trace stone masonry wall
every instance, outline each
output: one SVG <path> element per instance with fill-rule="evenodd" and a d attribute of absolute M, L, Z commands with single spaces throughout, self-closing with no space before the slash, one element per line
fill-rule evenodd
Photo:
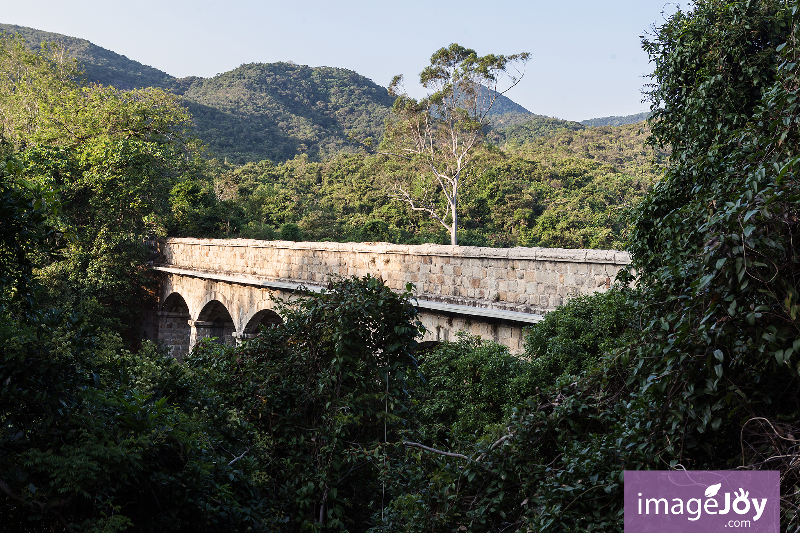
<path fill-rule="evenodd" d="M 385 243 L 345 243 L 171 238 L 159 242 L 160 262 L 165 266 L 210 272 L 233 274 L 313 285 L 323 285 L 333 276 L 380 276 L 393 290 L 403 290 L 407 282 L 415 285 L 415 296 L 423 300 L 544 315 L 571 297 L 607 290 L 619 270 L 631 262 L 628 253 L 611 250 L 569 250 L 565 249 L 456 247 L 443 245 L 397 245 Z"/>

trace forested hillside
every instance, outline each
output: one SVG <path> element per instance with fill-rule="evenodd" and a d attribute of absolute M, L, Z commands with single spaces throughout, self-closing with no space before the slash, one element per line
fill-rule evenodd
<path fill-rule="evenodd" d="M 533 246 L 579 248 L 623 248 L 629 221 L 625 215 L 657 180 L 663 166 L 653 162 L 653 156 L 665 153 L 643 146 L 644 131 L 607 128 L 546 138 L 542 143 L 528 142 L 508 148 L 505 152 L 490 147 L 480 155 L 480 174 L 464 181 L 461 196 L 459 242 L 465 245 L 490 246 Z M 268 239 L 359 241 L 383 241 L 405 243 L 450 242 L 439 223 L 389 198 L 392 177 L 414 170 L 382 154 L 341 154 L 317 163 L 302 156 L 277 166 L 268 161 L 237 166 L 217 164 L 212 183 L 195 182 L 191 189 L 174 190 L 173 206 L 184 206 L 171 231 L 180 235 L 239 236 Z"/>
<path fill-rule="evenodd" d="M 355 152 L 360 141 L 371 138 L 377 143 L 383 135 L 383 125 L 393 101 L 385 88 L 350 70 L 327 67 L 312 67 L 287 63 L 247 64 L 209 79 L 192 76 L 180 79 L 79 38 L 8 24 L 0 24 L 0 31 L 23 36 L 30 50 L 38 50 L 43 42 L 61 42 L 69 56 L 79 61 L 87 82 L 113 86 L 124 90 L 147 87 L 159 87 L 181 95 L 195 122 L 195 133 L 207 145 L 214 156 L 239 164 L 267 159 L 279 163 L 304 154 L 317 161 L 340 152 Z M 503 127 L 530 118 L 531 113 L 505 96 L 499 96 L 490 116 L 495 127 Z"/>
<path fill-rule="evenodd" d="M 393 101 L 384 88 L 349 70 L 325 67 L 311 67 L 282 63 L 245 65 L 209 79 L 194 77 L 179 79 L 81 39 L 19 26 L 0 24 L 0 31 L 21 35 L 31 50 L 38 50 L 42 43 L 53 42 L 62 43 L 69 56 L 79 61 L 87 82 L 113 86 L 124 90 L 147 87 L 159 87 L 179 94 L 192 114 L 197 135 L 216 156 L 237 163 L 266 159 L 281 162 L 306 153 L 313 159 L 320 159 L 341 151 L 355 151 L 357 145 L 348 139 L 351 134 L 362 140 L 369 137 L 380 139 L 384 120 Z M 510 109 L 516 104 L 507 104 Z"/>
<path fill-rule="evenodd" d="M 286 63 L 244 65 L 210 79 L 194 78 L 187 84 L 181 84 L 179 91 L 194 118 L 198 135 L 207 143 L 213 154 L 236 163 L 268 159 L 279 163 L 305 153 L 313 160 L 319 160 L 343 151 L 356 151 L 358 145 L 348 137 L 381 139 L 384 121 L 393 101 L 386 89 L 349 70 L 325 67 L 314 68 Z"/>
<path fill-rule="evenodd" d="M 88 83 L 98 83 L 126 90 L 136 88 L 150 87 L 171 88 L 175 80 L 174 77 L 155 68 L 145 65 L 114 52 L 96 45 L 84 39 L 8 24 L 0 24 L 0 31 L 10 35 L 21 35 L 31 50 L 37 50 L 45 43 L 60 43 L 69 56 L 79 61 L 85 78 Z"/>
<path fill-rule="evenodd" d="M 520 144 L 544 137 L 549 137 L 564 131 L 579 131 L 586 128 L 579 123 L 555 118 L 532 115 L 510 114 L 502 117 L 503 124 L 495 123 L 495 127 L 488 133 L 488 139 L 493 143 L 501 147 Z"/>
<path fill-rule="evenodd" d="M 580 123 L 587 126 L 599 127 L 604 126 L 616 126 L 639 123 L 644 121 L 653 113 L 649 112 L 643 112 L 625 116 L 613 116 L 590 119 L 581 121 Z"/>

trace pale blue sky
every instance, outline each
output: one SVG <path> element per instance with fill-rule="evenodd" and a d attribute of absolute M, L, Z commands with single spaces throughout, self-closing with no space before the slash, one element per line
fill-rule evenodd
<path fill-rule="evenodd" d="M 492 3 L 469 0 L 407 0 L 399 2 L 348 0 L 333 1 L 169 0 L 0 0 L 0 21 L 82 38 L 175 76 L 212 76 L 250 62 L 292 61 L 313 66 L 331 66 L 351 69 L 386 87 L 394 74 L 404 74 L 410 94 L 421 97 L 422 89 L 413 83 L 435 50 L 454 42 L 474 49 L 480 54 L 510 54 L 525 51 L 533 54 L 523 81 L 507 95 L 533 112 L 573 120 L 634 113 L 649 109 L 640 92 L 652 67 L 640 45 L 640 36 L 674 12 L 677 4 L 663 0 L 574 0 L 567 2 L 528 0 Z"/>

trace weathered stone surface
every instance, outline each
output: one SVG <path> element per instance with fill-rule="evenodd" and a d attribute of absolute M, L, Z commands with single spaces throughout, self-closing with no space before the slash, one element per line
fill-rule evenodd
<path fill-rule="evenodd" d="M 211 273 L 222 273 L 265 280 L 324 285 L 335 276 L 370 275 L 382 278 L 390 288 L 401 292 L 409 282 L 415 286 L 414 294 L 418 299 L 458 305 L 544 315 L 569 298 L 607 289 L 621 268 L 631 263 L 628 253 L 611 250 L 578 250 L 531 248 L 500 249 L 480 247 L 456 247 L 444 245 L 399 245 L 384 243 L 344 243 L 172 238 L 159 242 L 162 266 Z M 277 290 L 170 274 L 164 277 L 160 303 L 173 306 L 168 309 L 162 306 L 159 317 L 159 336 L 179 356 L 185 354 L 194 340 L 217 333 L 227 342 L 255 333 L 252 318 L 275 305 L 271 297 Z M 421 319 L 428 330 L 424 340 L 449 340 L 461 329 L 507 344 L 515 354 L 522 350 L 522 325 L 465 317 L 447 316 L 425 311 Z M 210 304 L 216 313 L 210 326 L 205 324 Z M 174 294 L 180 295 L 186 304 L 176 307 Z M 231 318 L 221 316 L 223 307 Z"/>

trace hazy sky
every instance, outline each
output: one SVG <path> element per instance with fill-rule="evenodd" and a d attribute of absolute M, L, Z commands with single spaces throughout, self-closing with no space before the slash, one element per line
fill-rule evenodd
<path fill-rule="evenodd" d="M 453 42 L 475 49 L 480 54 L 509 54 L 526 51 L 532 54 L 524 79 L 507 96 L 535 113 L 573 120 L 613 115 L 627 115 L 649 109 L 640 92 L 651 68 L 639 38 L 676 10 L 676 4 L 659 0 L 515 0 L 504 2 L 461 0 L 405 0 L 397 2 L 349 0 L 248 1 L 166 0 L 0 0 L 0 21 L 82 38 L 178 77 L 192 75 L 210 77 L 249 62 L 293 61 L 300 64 L 349 68 L 386 87 L 395 74 L 404 74 L 410 94 L 421 97 L 422 89 L 414 83 L 434 51 Z"/>

